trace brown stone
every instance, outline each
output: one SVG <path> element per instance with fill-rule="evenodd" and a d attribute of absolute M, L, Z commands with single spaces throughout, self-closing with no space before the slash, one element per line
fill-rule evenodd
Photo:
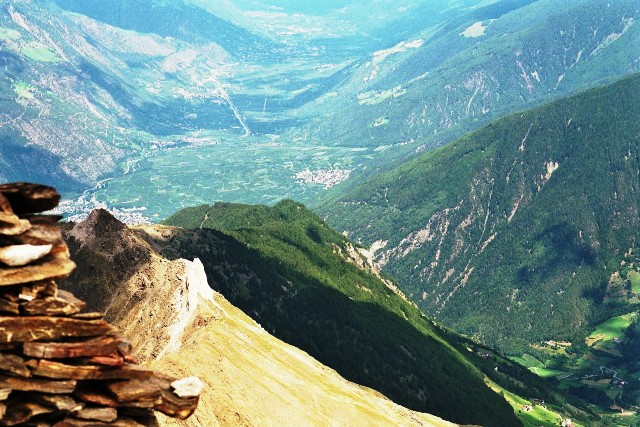
<path fill-rule="evenodd" d="M 22 267 L 4 268 L 0 268 L 0 286 L 5 286 L 49 279 L 59 279 L 68 277 L 75 268 L 75 264 L 69 258 L 68 251 L 65 246 L 62 251 L 58 248 L 54 247 L 51 253 L 45 257 L 36 264 L 32 264 Z"/>
<path fill-rule="evenodd" d="M 54 408 L 61 411 L 76 411 L 81 409 L 85 406 L 83 404 L 76 401 L 71 396 L 65 395 L 45 394 L 37 393 L 33 393 L 29 396 L 33 401 L 41 404 L 47 406 Z"/>
<path fill-rule="evenodd" d="M 76 417 L 81 419 L 101 421 L 109 423 L 114 421 L 118 418 L 118 414 L 115 408 L 102 407 L 102 408 L 93 407 L 89 408 L 88 407 L 74 413 Z"/>
<path fill-rule="evenodd" d="M 69 293 L 64 291 L 60 291 L 58 297 L 48 297 L 41 299 L 36 299 L 22 304 L 21 306 L 22 312 L 28 315 L 65 316 L 69 316 L 78 313 L 84 309 L 86 305 L 85 303 L 73 297 L 69 298 Z"/>
<path fill-rule="evenodd" d="M 0 210 L 0 234 L 8 236 L 17 235 L 21 234 L 30 229 L 31 225 L 29 221 L 24 219 L 19 218 L 18 216 L 11 213 L 5 213 Z"/>
<path fill-rule="evenodd" d="M 52 280 L 47 280 L 43 281 L 35 282 L 19 285 L 0 287 L 0 297 L 12 302 L 20 303 L 21 302 L 30 301 L 37 298 L 41 298 L 49 296 L 56 296 L 58 291 L 56 283 Z"/>
<path fill-rule="evenodd" d="M 42 185 L 27 183 L 13 183 L 0 185 L 0 192 L 8 201 L 14 213 L 19 214 L 37 213 L 49 210 L 54 208 L 59 204 L 60 196 L 54 188 Z"/>
<path fill-rule="evenodd" d="M 77 398 L 84 402 L 90 403 L 102 406 L 113 407 L 119 406 L 119 403 L 111 396 L 107 390 L 103 390 L 93 385 L 84 384 L 74 391 L 73 395 Z"/>
<path fill-rule="evenodd" d="M 95 356 L 89 359 L 89 362 L 94 364 L 106 366 L 111 367 L 120 367 L 125 365 L 125 359 L 120 353 L 116 352 L 110 355 L 106 356 Z"/>
<path fill-rule="evenodd" d="M 57 379 L 94 380 L 138 379 L 146 379 L 153 376 L 153 371 L 133 365 L 126 365 L 116 369 L 110 367 L 91 365 L 71 365 L 43 359 L 41 360 L 28 362 L 28 365 L 32 370 L 33 375 L 43 377 Z"/>
<path fill-rule="evenodd" d="M 115 328 L 103 320 L 82 320 L 69 318 L 33 316 L 34 317 L 12 317 L 0 316 L 0 342 L 31 342 L 39 340 L 57 340 L 61 338 L 76 337 L 89 337 L 116 333 Z"/>
<path fill-rule="evenodd" d="M 46 215 L 28 214 L 24 214 L 19 216 L 20 219 L 28 220 L 32 224 L 37 224 L 35 225 L 44 224 L 55 224 L 62 220 L 64 216 L 58 215 Z"/>
<path fill-rule="evenodd" d="M 19 306 L 16 302 L 12 302 L 2 298 L 0 298 L 0 312 L 3 313 L 15 314 L 15 315 L 19 314 L 20 310 L 19 311 Z"/>
<path fill-rule="evenodd" d="M 157 420 L 150 414 L 146 421 L 142 424 L 131 418 L 125 417 L 121 417 L 114 421 L 109 423 L 77 419 L 79 418 L 68 417 L 63 420 L 53 424 L 53 427 L 157 427 L 158 425 Z"/>
<path fill-rule="evenodd" d="M 146 400 L 147 401 L 157 401 L 161 396 L 161 389 L 169 387 L 169 384 L 163 384 L 167 381 L 164 381 L 155 377 L 144 379 L 136 379 L 125 381 L 117 381 L 107 384 L 107 388 L 113 395 L 118 402 L 129 402 Z"/>
<path fill-rule="evenodd" d="M 0 194 L 0 212 L 9 214 L 13 214 L 13 211 L 10 204 L 9 200 L 1 193 Z"/>
<path fill-rule="evenodd" d="M 0 401 L 2 401 L 7 400 L 7 399 L 10 395 L 12 391 L 12 390 L 7 388 L 4 388 L 0 389 Z"/>
<path fill-rule="evenodd" d="M 108 356 L 116 352 L 121 344 L 126 341 L 122 338 L 111 335 L 106 335 L 88 340 L 69 342 L 30 342 L 24 344 L 23 351 L 25 355 L 33 357 L 49 359 L 74 358 L 100 356 Z M 102 320 L 94 321 L 84 321 L 72 319 L 64 319 L 70 321 L 89 323 L 94 323 L 98 322 L 108 326 L 108 324 Z"/>
<path fill-rule="evenodd" d="M 153 408 L 169 416 L 183 420 L 191 416 L 196 409 L 200 397 L 181 398 L 170 391 L 163 389 L 161 393 L 162 402 Z"/>
<path fill-rule="evenodd" d="M 103 319 L 104 317 L 104 313 L 98 312 L 90 312 L 86 313 L 81 313 L 71 316 L 76 319 L 92 320 Z"/>
<path fill-rule="evenodd" d="M 60 246 L 65 245 L 61 232 L 58 226 L 49 224 L 33 224 L 26 232 L 13 236 L 0 235 L 0 246 L 21 245 L 27 244 L 36 245 L 52 244 L 56 246 Z"/>
<path fill-rule="evenodd" d="M 54 410 L 46 406 L 33 402 L 12 402 L 7 405 L 7 409 L 1 421 L 3 425 L 10 426 L 21 425 L 38 415 L 54 412 Z"/>
<path fill-rule="evenodd" d="M 26 363 L 24 359 L 16 355 L 0 353 L 0 370 L 13 374 L 18 376 L 27 378 L 31 376 L 31 372 L 28 368 Z"/>
<path fill-rule="evenodd" d="M 71 380 L 59 381 L 49 380 L 34 378 L 23 378 L 0 375 L 0 388 L 7 388 L 17 391 L 34 392 L 38 392 L 54 394 L 68 394 L 73 392 L 76 386 L 76 381 Z"/>
<path fill-rule="evenodd" d="M 110 423 L 98 422 L 91 420 L 83 420 L 76 418 L 68 417 L 63 420 L 53 424 L 53 427 L 113 427 L 113 424 Z"/>
<path fill-rule="evenodd" d="M 116 427 L 158 427 L 158 422 L 153 414 L 149 413 L 145 418 L 139 419 L 141 421 L 139 422 L 131 418 L 126 417 L 122 417 L 117 420 L 110 425 Z"/>
<path fill-rule="evenodd" d="M 17 343 L 4 343 L 0 342 L 0 351 L 11 351 L 19 349 L 21 349 L 21 344 Z"/>

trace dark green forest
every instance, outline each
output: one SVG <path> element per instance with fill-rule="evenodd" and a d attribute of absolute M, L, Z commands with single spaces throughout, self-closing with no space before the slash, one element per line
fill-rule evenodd
<path fill-rule="evenodd" d="M 604 299 L 611 274 L 617 271 L 623 256 L 640 236 L 640 192 L 640 76 L 635 75 L 611 85 L 501 119 L 442 148 L 416 158 L 321 206 L 319 211 L 337 230 L 347 230 L 350 237 L 366 246 L 379 239 L 388 243 L 378 254 L 386 272 L 398 279 L 400 286 L 420 307 L 457 331 L 510 353 L 522 354 L 530 344 L 546 340 L 582 340 L 590 329 L 613 315 L 631 311 L 629 304 Z"/>
<path fill-rule="evenodd" d="M 593 416 L 578 410 L 553 390 L 550 383 L 494 352 L 487 358 L 477 355 L 489 350 L 445 329 L 427 317 L 414 305 L 392 290 L 393 282 L 377 276 L 370 271 L 350 242 L 302 205 L 291 201 L 283 201 L 272 207 L 220 203 L 185 209 L 167 220 L 165 224 L 183 227 L 184 231 L 165 245 L 164 254 L 170 257 L 198 257 L 203 261 L 211 285 L 277 337 L 306 351 L 350 380 L 377 389 L 395 401 L 412 409 L 428 412 L 459 423 L 503 426 L 520 424 L 509 405 L 496 393 L 490 390 L 483 381 L 484 374 L 503 387 L 527 397 L 546 400 L 561 412 L 580 418 Z"/>

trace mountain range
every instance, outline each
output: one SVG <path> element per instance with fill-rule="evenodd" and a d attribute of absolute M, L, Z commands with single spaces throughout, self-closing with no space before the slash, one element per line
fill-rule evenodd
<path fill-rule="evenodd" d="M 541 421 L 551 423 L 567 417 L 582 420 L 596 419 L 580 400 L 566 397 L 547 382 L 492 350 L 476 344 L 445 329 L 424 316 L 387 280 L 379 277 L 364 258 L 345 238 L 323 225 L 320 219 L 297 203 L 285 202 L 272 208 L 241 205 L 223 205 L 207 208 L 209 222 L 201 228 L 185 228 L 163 225 L 128 228 L 102 209 L 94 212 L 83 222 L 66 227 L 65 237 L 78 268 L 64 286 L 87 301 L 90 309 L 101 310 L 130 337 L 142 358 L 159 369 L 183 373 L 197 366 L 211 393 L 222 393 L 230 399 L 220 402 L 206 400 L 204 417 L 228 417 L 231 410 L 240 418 L 220 420 L 221 424 L 275 422 L 283 417 L 300 420 L 299 406 L 310 391 L 316 395 L 318 417 L 340 423 L 352 416 L 363 416 L 357 408 L 364 407 L 373 424 L 386 425 L 393 415 L 405 426 L 438 421 L 394 405 L 360 387 L 359 397 L 353 397 L 353 388 L 335 385 L 334 377 L 320 381 L 303 366 L 323 364 L 352 382 L 375 388 L 402 405 L 461 423 L 502 426 Z M 332 406 L 338 392 L 356 404 L 354 412 Z M 275 411 L 269 415 L 258 401 L 235 393 L 260 394 Z M 531 414 L 521 412 L 522 406 L 545 400 L 548 404 Z M 186 210 L 170 220 L 175 223 L 197 218 L 194 210 Z M 226 297 L 259 322 L 260 327 L 226 301 Z M 277 340 L 274 336 L 309 353 L 302 353 Z M 295 399 L 286 389 L 297 383 Z M 266 391 L 276 383 L 279 391 Z M 371 404 L 384 406 L 372 411 Z M 291 362 L 291 351 L 299 355 Z M 210 290 L 208 284 L 226 296 Z M 261 237 L 250 242 L 249 235 Z M 184 261 L 195 256 L 198 261 Z M 230 386 L 240 381 L 242 387 Z"/>
<path fill-rule="evenodd" d="M 611 275 L 619 270 L 625 254 L 634 249 L 640 220 L 638 192 L 640 116 L 640 75 L 529 111 L 505 117 L 438 150 L 423 155 L 373 179 L 321 208 L 329 222 L 361 242 L 375 246 L 377 264 L 398 279 L 410 298 L 446 324 L 481 341 L 507 351 L 525 351 L 530 344 L 548 340 L 570 340 L 588 335 L 589 329 L 617 310 L 634 311 L 635 299 L 604 303 Z"/>
<path fill-rule="evenodd" d="M 105 2 L 66 0 L 14 1 L 2 5 L 0 14 L 3 94 L 0 162 L 4 165 L 0 174 L 4 180 L 28 179 L 56 184 L 65 194 L 64 212 L 73 215 L 104 204 L 125 213 L 138 212 L 132 221 L 157 221 L 172 214 L 176 208 L 217 200 L 272 204 L 287 197 L 311 204 L 327 189 L 349 178 L 354 183 L 385 167 L 445 143 L 504 114 L 602 84 L 638 70 L 638 7 L 633 0 L 610 2 L 596 0 L 436 1 L 329 2 L 320 6 L 293 2 L 274 5 L 259 1 L 153 0 Z M 27 170 L 14 166 L 26 162 L 34 166 Z M 157 203 L 160 195 L 171 203 Z"/>
<path fill-rule="evenodd" d="M 640 154 L 640 7 L 635 0 L 379 0 L 375 1 L 131 0 L 11 0 L 0 3 L 0 181 L 36 181 L 58 186 L 65 199 L 53 214 L 66 215 L 65 236 L 78 268 L 65 286 L 129 335 L 144 362 L 184 377 L 192 368 L 207 384 L 201 409 L 190 425 L 332 424 L 417 425 L 634 425 L 640 422 L 640 365 L 638 361 L 640 304 L 639 200 Z"/>

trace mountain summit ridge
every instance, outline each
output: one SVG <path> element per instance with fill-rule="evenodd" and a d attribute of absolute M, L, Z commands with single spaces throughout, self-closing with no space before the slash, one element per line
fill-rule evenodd
<path fill-rule="evenodd" d="M 72 247 L 80 272 L 62 284 L 68 289 L 89 288 L 97 296 L 93 301 L 95 308 L 107 305 L 114 307 L 105 314 L 134 343 L 141 361 L 155 369 L 170 373 L 197 372 L 205 383 L 198 412 L 189 420 L 181 423 L 162 417 L 160 425 L 205 426 L 245 426 L 271 424 L 298 424 L 323 426 L 330 424 L 408 425 L 430 427 L 452 427 L 456 425 L 430 415 L 411 411 L 393 403 L 379 393 L 346 380 L 302 351 L 275 338 L 210 287 L 201 262 L 182 259 L 168 260 L 154 251 L 142 237 L 154 236 L 160 241 L 170 239 L 177 231 L 169 227 L 149 226 L 132 230 L 120 223 L 105 210 L 95 212 L 84 222 L 66 230 L 66 237 Z M 105 240 L 110 240 L 112 249 L 120 243 L 129 251 L 134 244 L 138 250 L 148 254 L 141 262 L 132 264 L 126 274 L 119 274 L 107 263 L 101 263 Z M 90 285 L 84 272 L 93 267 L 98 273 Z M 77 251 L 77 237 L 82 234 L 82 251 Z M 107 234 L 100 224 L 106 224 L 116 235 Z M 100 282 L 110 282 L 110 287 L 100 286 Z"/>

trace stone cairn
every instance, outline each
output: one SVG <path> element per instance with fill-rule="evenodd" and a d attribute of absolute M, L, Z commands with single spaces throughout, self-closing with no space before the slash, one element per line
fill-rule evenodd
<path fill-rule="evenodd" d="M 83 313 L 85 304 L 70 293 L 58 288 L 54 280 L 67 277 L 75 267 L 57 224 L 61 217 L 37 214 L 56 207 L 61 196 L 52 188 L 33 184 L 19 183 L 0 185 L 0 426 L 53 426 L 60 427 L 91 426 L 157 426 L 154 410 L 183 420 L 193 413 L 197 405 L 201 382 L 193 377 L 177 380 L 137 366 L 129 343 L 117 334 L 115 328 L 105 321 L 102 313 Z"/>

